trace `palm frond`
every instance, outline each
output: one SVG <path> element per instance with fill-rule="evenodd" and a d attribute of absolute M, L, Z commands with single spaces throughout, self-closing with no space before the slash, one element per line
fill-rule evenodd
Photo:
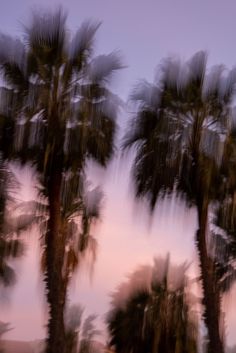
<path fill-rule="evenodd" d="M 82 336 L 84 340 L 89 341 L 91 342 L 94 337 L 101 333 L 100 332 L 100 331 L 96 329 L 95 328 L 94 320 L 95 321 L 97 317 L 98 316 L 94 314 L 90 314 L 85 320 L 83 324 Z"/>
<path fill-rule="evenodd" d="M 4 335 L 4 334 L 12 329 L 13 328 L 11 328 L 9 323 L 7 323 L 0 321 L 0 336 Z"/>
<path fill-rule="evenodd" d="M 76 71 L 80 71 L 87 63 L 93 52 L 94 38 L 97 31 L 101 24 L 100 22 L 84 21 L 81 25 L 72 39 L 69 48 L 69 57 L 70 65 L 75 66 Z"/>
<path fill-rule="evenodd" d="M 141 109 L 156 112 L 160 105 L 161 97 L 161 90 L 158 86 L 158 85 L 151 84 L 145 80 L 141 80 L 138 84 L 136 84 L 129 97 L 131 101 L 132 102 L 137 103 Z"/>
<path fill-rule="evenodd" d="M 62 62 L 63 58 L 64 49 L 66 36 L 66 30 L 65 26 L 66 18 L 67 17 L 63 10 L 60 8 L 52 13 L 48 12 L 43 13 L 33 12 L 32 17 L 31 23 L 27 26 L 25 26 L 25 40 L 30 49 L 32 53 L 37 59 L 40 63 L 45 64 L 57 64 Z"/>
<path fill-rule="evenodd" d="M 86 190 L 85 189 L 83 198 L 84 202 L 84 211 L 88 217 L 92 220 L 95 220 L 99 218 L 100 216 L 101 207 L 102 201 L 104 196 L 102 191 L 100 187 L 96 187 L 95 188 L 88 190 Z"/>
<path fill-rule="evenodd" d="M 79 331 L 82 323 L 82 318 L 84 310 L 81 305 L 75 304 L 70 306 L 66 309 L 65 316 L 65 323 L 67 330 L 78 331 Z"/>
<path fill-rule="evenodd" d="M 2 284 L 6 287 L 10 286 L 14 284 L 15 284 L 16 280 L 16 276 L 14 270 L 5 262 L 1 262 L 0 265 L 0 280 Z"/>
<path fill-rule="evenodd" d="M 191 57 L 187 64 L 188 64 L 189 70 L 189 77 L 191 81 L 196 82 L 196 85 L 199 85 L 199 88 L 203 86 L 205 78 L 206 69 L 207 61 L 207 53 L 203 51 L 199 51 Z"/>
<path fill-rule="evenodd" d="M 99 84 L 104 84 L 110 81 L 111 78 L 114 73 L 124 67 L 121 56 L 119 52 L 113 52 L 107 55 L 101 55 L 94 58 L 90 64 L 88 70 L 88 77 L 91 82 Z"/>

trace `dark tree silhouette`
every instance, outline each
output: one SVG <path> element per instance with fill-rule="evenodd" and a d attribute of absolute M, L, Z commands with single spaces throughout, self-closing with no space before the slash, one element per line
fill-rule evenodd
<path fill-rule="evenodd" d="M 7 131 L 4 137 L 8 147 L 6 153 L 12 158 L 19 158 L 22 163 L 29 162 L 34 164 L 40 176 L 43 193 L 48 203 L 48 217 L 45 241 L 45 276 L 50 316 L 48 327 L 47 353 L 65 353 L 65 331 L 63 314 L 66 297 L 66 288 L 64 278 L 64 269 L 67 233 L 65 220 L 70 212 L 75 213 L 78 205 L 76 201 L 79 196 L 87 159 L 92 158 L 105 167 L 113 152 L 113 141 L 116 127 L 117 99 L 107 88 L 113 73 L 122 67 L 119 56 L 115 53 L 93 57 L 94 36 L 99 26 L 99 23 L 84 22 L 72 38 L 67 30 L 65 13 L 60 9 L 52 13 L 48 12 L 34 14 L 31 23 L 26 27 L 23 40 L 0 36 L 0 62 L 2 77 L 5 86 L 1 88 L 1 101 L 4 125 Z M 14 145 L 11 149 L 12 135 L 14 139 Z M 84 217 L 84 227 L 86 227 L 86 217 Z M 79 245 L 85 248 L 86 242 Z"/>
<path fill-rule="evenodd" d="M 135 184 L 137 197 L 147 197 L 152 210 L 159 198 L 175 192 L 186 200 L 188 204 L 196 206 L 198 218 L 198 229 L 196 233 L 196 243 L 199 259 L 203 290 L 204 317 L 209 337 L 209 353 L 223 353 L 223 344 L 220 329 L 220 297 L 216 279 L 214 262 L 209 253 L 208 238 L 208 221 L 209 206 L 220 197 L 221 187 L 220 168 L 224 142 L 224 137 L 227 133 L 227 126 L 230 115 L 235 83 L 235 73 L 234 69 L 224 77 L 221 66 L 214 68 L 208 74 L 206 67 L 206 56 L 205 52 L 199 52 L 183 65 L 178 61 L 171 59 L 166 60 L 162 66 L 162 71 L 153 85 L 146 82 L 141 83 L 132 93 L 131 98 L 137 105 L 137 110 L 125 140 L 125 147 L 135 146 L 136 154 L 133 166 L 133 177 Z"/>
<path fill-rule="evenodd" d="M 236 279 L 236 213 L 235 209 L 236 193 L 236 177 L 235 173 L 236 161 L 235 155 L 236 147 L 236 133 L 234 120 L 232 121 L 227 138 L 225 142 L 221 171 L 222 175 L 222 183 L 221 187 L 222 189 L 221 196 L 218 203 L 215 205 L 214 212 L 214 222 L 216 226 L 212 231 L 213 235 L 212 248 L 212 252 L 216 263 L 219 286 L 222 293 L 229 291 Z"/>
<path fill-rule="evenodd" d="M 190 294 L 187 295 L 187 279 L 185 273 L 186 268 L 185 264 L 179 267 L 171 266 L 168 257 L 165 259 L 155 259 L 153 267 L 147 266 L 141 267 L 130 276 L 127 282 L 121 284 L 112 296 L 111 308 L 108 314 L 107 319 L 108 330 L 110 335 L 110 346 L 115 349 L 115 353 L 128 353 L 132 352 L 137 353 L 170 353 L 185 352 L 192 353 L 197 352 L 197 338 L 198 332 L 196 315 L 191 307 Z"/>

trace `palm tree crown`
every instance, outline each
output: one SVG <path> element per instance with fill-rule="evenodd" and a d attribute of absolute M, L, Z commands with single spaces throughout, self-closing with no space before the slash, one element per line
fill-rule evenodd
<path fill-rule="evenodd" d="M 161 71 L 153 85 L 143 81 L 135 88 L 131 95 L 131 100 L 137 105 L 137 110 L 132 121 L 129 131 L 125 137 L 124 148 L 136 146 L 136 155 L 133 170 L 137 196 L 148 196 L 151 207 L 154 207 L 158 197 L 163 196 L 175 190 L 184 195 L 188 201 L 196 203 L 198 192 L 202 193 L 203 184 L 207 186 L 210 200 L 213 196 L 212 186 L 216 184 L 209 181 L 215 181 L 215 170 L 220 164 L 223 148 L 224 136 L 227 132 L 227 127 L 233 94 L 234 82 L 234 70 L 226 77 L 221 66 L 215 68 L 208 74 L 206 68 L 206 56 L 205 52 L 199 52 L 183 65 L 175 59 L 167 59 L 161 67 Z M 201 167 L 196 166 L 196 161 Z"/>
<path fill-rule="evenodd" d="M 114 348 L 117 353 L 122 352 L 138 352 L 136 353 L 149 352 L 155 353 L 162 352 L 185 352 L 192 353 L 197 352 L 197 318 L 195 314 L 188 290 L 187 278 L 185 274 L 186 268 L 186 264 L 177 267 L 170 264 L 168 256 L 166 259 L 158 258 L 154 259 L 154 266 L 143 266 L 130 275 L 128 281 L 122 283 L 112 295 L 111 309 L 107 317 L 107 323 L 110 336 L 110 346 Z"/>
<path fill-rule="evenodd" d="M 56 12 L 48 14 L 35 14 L 29 26 L 25 28 L 25 36 L 23 41 L 1 36 L 0 64 L 6 87 L 2 89 L 2 113 L 8 114 L 8 120 L 15 119 L 15 152 L 24 161 L 30 159 L 36 163 L 37 169 L 47 177 L 54 163 L 65 171 L 80 169 L 85 158 L 90 157 L 95 158 L 104 166 L 113 151 L 112 143 L 115 130 L 116 104 L 114 96 L 105 88 L 113 72 L 122 67 L 119 56 L 115 53 L 92 58 L 94 37 L 99 25 L 98 23 L 84 22 L 74 36 L 70 39 L 66 26 L 66 17 L 61 9 Z"/>

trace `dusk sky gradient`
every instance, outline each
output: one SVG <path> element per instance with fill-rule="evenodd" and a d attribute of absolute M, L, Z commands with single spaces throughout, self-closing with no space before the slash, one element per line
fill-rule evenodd
<path fill-rule="evenodd" d="M 198 50 L 206 50 L 209 54 L 208 66 L 224 63 L 229 69 L 236 65 L 235 44 L 236 22 L 236 0 L 90 0 L 68 0 L 63 3 L 55 0 L 48 1 L 14 0 L 0 0 L 0 32 L 19 36 L 23 34 L 22 24 L 27 24 L 31 9 L 52 8 L 60 4 L 68 11 L 68 26 L 71 31 L 75 31 L 84 19 L 102 20 L 102 24 L 97 34 L 96 48 L 95 52 L 99 54 L 108 53 L 114 50 L 120 50 L 126 67 L 113 81 L 113 91 L 126 101 L 130 90 L 137 81 L 142 78 L 152 81 L 157 67 L 166 56 L 175 54 L 186 60 Z M 130 158 L 122 159 L 118 152 L 106 172 L 92 165 L 90 172 L 93 182 L 102 185 L 105 195 L 102 219 L 95 232 L 99 245 L 98 257 L 96 262 L 92 282 L 85 269 L 77 274 L 71 285 L 70 302 L 84 304 L 88 313 L 97 313 L 102 321 L 109 307 L 109 294 L 126 276 L 140 264 L 152 263 L 153 257 L 170 252 L 173 262 L 187 261 L 191 263 L 190 271 L 193 276 L 196 270 L 196 255 L 194 247 L 194 233 L 196 226 L 196 214 L 194 209 L 187 210 L 179 202 L 175 208 L 171 201 L 157 207 L 151 225 L 147 213 L 135 204 L 129 177 L 130 165 Z M 46 322 L 43 287 L 39 272 L 39 246 L 37 240 L 38 235 L 36 230 L 27 235 L 29 242 L 25 257 L 14 263 L 18 271 L 18 281 L 10 294 L 8 302 L 0 302 L 1 308 L 0 320 L 9 321 L 14 329 L 4 336 L 12 339 L 29 340 L 44 337 L 44 326 Z M 235 344 L 236 315 L 235 290 L 227 303 L 227 343 Z M 121 111 L 118 123 L 121 128 L 120 136 L 124 132 L 129 116 L 129 109 L 124 107 Z M 24 171 L 25 184 L 23 194 L 24 199 L 30 199 L 32 195 L 30 174 Z"/>

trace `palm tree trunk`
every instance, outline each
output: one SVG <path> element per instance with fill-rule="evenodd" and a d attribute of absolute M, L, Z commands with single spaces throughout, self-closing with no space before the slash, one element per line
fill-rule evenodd
<path fill-rule="evenodd" d="M 161 332 L 160 328 L 156 327 L 154 330 L 153 338 L 152 349 L 152 353 L 159 353 L 159 348 L 160 334 L 160 330 Z"/>
<path fill-rule="evenodd" d="M 64 311 L 66 296 L 66 285 L 63 274 L 63 268 L 65 248 L 65 238 L 62 230 L 61 207 L 61 202 L 60 198 L 62 178 L 62 173 L 59 171 L 51 173 L 49 187 L 49 216 L 48 227 L 46 237 L 46 272 L 45 279 L 46 283 L 47 297 L 49 309 L 48 335 L 46 353 L 65 353 L 66 349 L 66 345 L 64 321 Z"/>
<path fill-rule="evenodd" d="M 199 257 L 200 268 L 202 280 L 203 294 L 203 303 L 205 307 L 205 311 L 204 316 L 205 323 L 208 330 L 209 342 L 208 349 L 208 353 L 224 353 L 223 343 L 220 334 L 220 297 L 215 278 L 214 268 L 214 264 L 212 260 L 208 255 L 206 235 L 207 231 L 208 209 L 208 201 L 204 199 L 198 203 L 198 214 L 199 228 L 196 235 L 196 241 Z"/>

